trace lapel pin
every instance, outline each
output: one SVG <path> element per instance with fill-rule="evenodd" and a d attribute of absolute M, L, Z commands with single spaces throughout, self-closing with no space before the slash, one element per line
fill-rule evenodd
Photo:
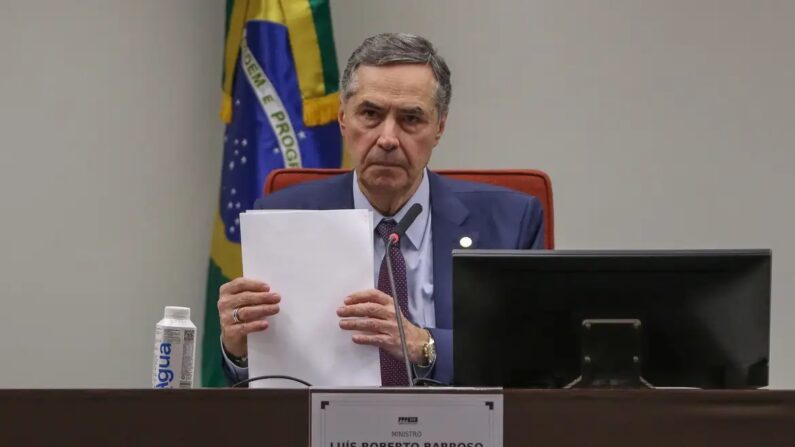
<path fill-rule="evenodd" d="M 465 236 L 460 239 L 459 243 L 462 248 L 467 248 L 471 247 L 472 243 L 473 242 L 471 238 L 467 236 Z"/>

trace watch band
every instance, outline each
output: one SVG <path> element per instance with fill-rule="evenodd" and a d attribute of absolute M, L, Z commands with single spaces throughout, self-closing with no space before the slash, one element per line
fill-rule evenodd
<path fill-rule="evenodd" d="M 229 360 L 236 366 L 242 368 L 247 368 L 248 366 L 248 360 L 247 356 L 239 357 L 227 352 L 226 354 Z"/>
<path fill-rule="evenodd" d="M 434 340 L 431 332 L 426 328 L 424 328 L 428 335 L 428 341 L 424 344 L 423 348 L 424 364 L 417 364 L 417 366 L 423 368 L 427 368 L 431 366 L 435 363 L 436 357 L 435 341 Z"/>
<path fill-rule="evenodd" d="M 223 338 L 219 336 L 221 348 L 224 356 L 231 362 L 236 366 L 240 368 L 248 368 L 248 360 L 247 356 L 238 357 L 228 352 L 226 348 L 223 343 Z"/>

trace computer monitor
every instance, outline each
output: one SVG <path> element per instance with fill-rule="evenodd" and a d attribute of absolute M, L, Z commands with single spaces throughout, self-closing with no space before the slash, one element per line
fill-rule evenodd
<path fill-rule="evenodd" d="M 637 348 L 640 374 L 653 387 L 750 388 L 768 385 L 771 260 L 770 250 L 607 251 L 454 250 L 453 257 L 454 384 L 462 386 L 490 386 L 544 388 L 561 388 L 576 382 L 592 356 L 615 357 Z M 592 334 L 585 331 L 584 320 L 606 322 L 608 330 Z M 610 328 L 615 321 L 632 323 Z M 632 328 L 640 328 L 634 336 Z"/>

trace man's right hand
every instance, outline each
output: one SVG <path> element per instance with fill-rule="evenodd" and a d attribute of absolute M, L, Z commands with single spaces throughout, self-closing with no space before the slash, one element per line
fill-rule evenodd
<path fill-rule="evenodd" d="M 265 282 L 239 277 L 221 286 L 219 290 L 219 299 L 217 304 L 220 321 L 223 346 L 227 353 L 240 357 L 247 357 L 247 337 L 249 333 L 266 330 L 269 322 L 264 318 L 279 313 L 279 304 L 281 297 L 276 293 L 270 291 L 270 287 Z M 237 315 L 239 322 L 234 322 L 233 313 L 238 308 Z"/>

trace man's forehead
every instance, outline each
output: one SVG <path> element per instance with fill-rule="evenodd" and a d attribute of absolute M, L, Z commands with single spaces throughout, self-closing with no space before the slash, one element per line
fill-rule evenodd
<path fill-rule="evenodd" d="M 410 76 L 422 79 L 433 81 L 434 79 L 433 73 L 429 65 L 420 63 L 396 63 L 378 66 L 368 65 L 361 65 L 357 67 L 356 72 L 359 76 L 382 78 L 381 77 L 397 76 L 401 77 Z"/>
<path fill-rule="evenodd" d="M 369 102 L 377 104 L 385 102 L 398 104 L 402 107 L 420 107 L 426 109 L 433 104 L 436 87 L 436 81 L 429 66 L 422 64 L 397 64 L 385 66 L 360 66 L 356 72 L 356 86 L 352 98 L 356 103 Z"/>

